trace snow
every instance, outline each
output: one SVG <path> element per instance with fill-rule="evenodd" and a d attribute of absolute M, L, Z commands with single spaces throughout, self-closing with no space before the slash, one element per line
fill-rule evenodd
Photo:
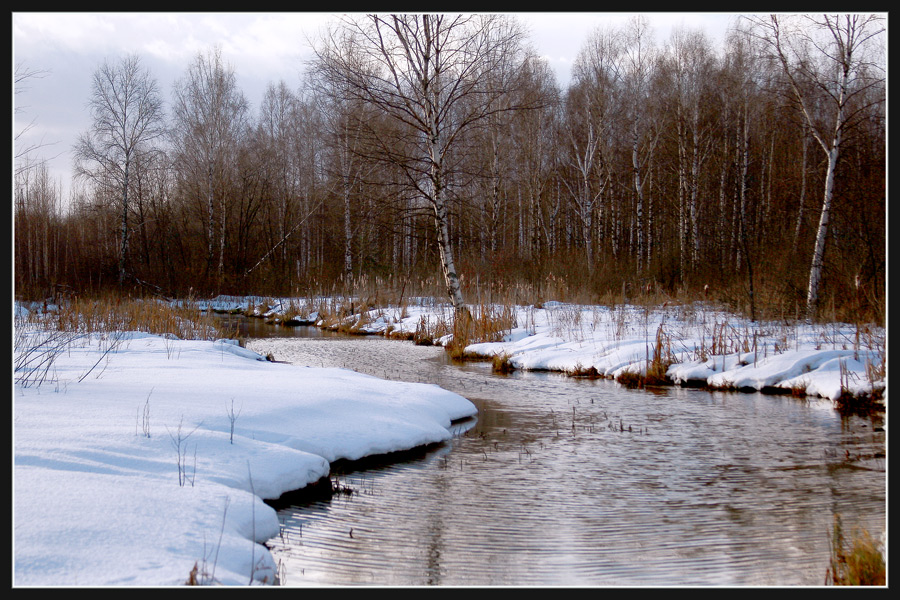
<path fill-rule="evenodd" d="M 275 510 L 263 502 L 328 476 L 330 462 L 407 449 L 449 439 L 451 421 L 476 414 L 470 401 L 435 386 L 387 381 L 341 369 L 320 369 L 268 362 L 264 358 L 229 341 L 186 341 L 133 332 L 126 334 L 70 338 L 40 386 L 34 378 L 14 385 L 14 585 L 19 586 L 164 586 L 184 584 L 195 564 L 208 581 L 235 586 L 273 580 L 277 566 L 263 543 L 280 533 Z M 47 335 L 33 330 L 31 338 Z"/>
<path fill-rule="evenodd" d="M 117 334 L 72 336 L 47 370 L 14 383 L 14 585 L 163 586 L 183 584 L 196 564 L 201 581 L 230 585 L 272 582 L 277 568 L 263 543 L 280 533 L 275 511 L 264 502 L 328 476 L 330 462 L 402 450 L 449 439 L 451 422 L 477 413 L 472 402 L 433 385 L 387 381 L 348 370 L 273 363 L 231 341 L 190 341 L 130 332 Z M 645 372 L 659 348 L 671 381 L 738 389 L 799 389 L 830 404 L 846 390 L 856 394 L 884 391 L 884 330 L 843 324 L 816 325 L 751 322 L 704 305 L 656 308 L 580 306 L 549 302 L 539 307 L 516 307 L 516 324 L 501 340 L 469 345 L 465 351 L 484 357 L 506 355 L 515 368 L 576 373 L 590 367 L 603 376 Z M 414 300 L 401 307 L 374 310 L 348 318 L 365 334 L 411 333 L 424 326 L 435 329 L 449 317 L 449 309 L 432 301 Z M 262 299 L 220 297 L 203 305 L 203 309 L 245 309 Z M 285 314 L 286 301 L 262 314 L 307 319 L 319 314 Z M 32 344 L 47 332 L 27 330 Z"/>
<path fill-rule="evenodd" d="M 614 378 L 626 372 L 645 374 L 648 364 L 656 358 L 658 337 L 661 360 L 668 364 L 666 375 L 675 384 L 705 385 L 716 389 L 785 390 L 836 402 L 846 392 L 857 396 L 885 390 L 884 365 L 885 333 L 882 328 L 835 323 L 829 324 L 754 322 L 703 304 L 655 308 L 630 306 L 604 307 L 547 302 L 542 307 L 516 307 L 516 325 L 500 341 L 469 344 L 465 349 L 467 354 L 489 358 L 506 355 L 514 369 L 581 373 L 592 369 L 600 376 Z M 427 305 L 406 307 L 401 317 L 398 309 L 370 311 L 359 330 L 374 334 L 414 332 L 423 318 L 430 323 L 447 317 L 449 309 Z M 443 337 L 437 343 L 446 343 L 450 337 Z"/>
<path fill-rule="evenodd" d="M 718 389 L 778 390 L 793 391 L 835 402 L 844 394 L 862 395 L 885 391 L 885 330 L 876 326 L 840 323 L 776 322 L 751 321 L 702 302 L 649 308 L 629 305 L 588 306 L 549 301 L 540 306 L 515 306 L 515 325 L 500 341 L 469 344 L 464 352 L 488 359 L 498 355 L 506 356 L 514 369 L 578 374 L 592 369 L 600 376 L 614 378 L 624 373 L 646 374 L 647 365 L 657 357 L 656 341 L 660 339 L 660 359 L 667 363 L 666 376 L 675 385 L 703 385 Z M 379 308 L 345 318 L 345 324 L 354 326 L 359 332 L 377 335 L 411 334 L 420 329 L 445 331 L 437 325 L 452 320 L 452 309 L 429 298 L 411 298 L 401 307 Z M 221 296 L 202 305 L 209 310 L 246 310 L 256 302 L 271 303 L 270 315 L 298 302 L 290 299 L 241 298 Z M 453 336 L 445 335 L 435 338 L 434 343 L 446 345 Z M 313 316 L 298 315 L 293 318 L 315 321 L 319 316 L 317 311 Z M 487 306 L 498 313 L 501 308 Z"/>

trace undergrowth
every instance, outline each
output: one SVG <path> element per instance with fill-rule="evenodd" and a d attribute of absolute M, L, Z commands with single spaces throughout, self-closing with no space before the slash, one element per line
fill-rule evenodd
<path fill-rule="evenodd" d="M 219 328 L 218 323 L 213 317 L 201 312 L 196 304 L 190 301 L 172 302 L 149 299 L 122 298 L 114 296 L 105 296 L 98 298 L 74 298 L 62 304 L 29 311 L 23 318 L 23 324 L 31 324 L 58 331 L 75 332 L 86 334 L 137 331 L 158 335 L 170 335 L 181 339 L 212 340 L 229 337 L 229 333 Z"/>
<path fill-rule="evenodd" d="M 177 303 L 107 296 L 102 298 L 72 298 L 58 305 L 21 303 L 15 312 L 13 342 L 15 383 L 24 387 L 37 386 L 54 380 L 54 365 L 56 358 L 78 343 L 84 343 L 92 336 L 99 340 L 104 355 L 114 351 L 124 339 L 123 332 L 136 331 L 162 336 L 166 338 L 212 340 L 231 337 L 230 332 L 222 331 L 213 317 L 205 315 L 193 303 Z"/>
<path fill-rule="evenodd" d="M 882 586 L 886 584 L 886 563 L 880 546 L 867 531 L 862 530 L 849 541 L 845 539 L 845 534 L 840 515 L 835 515 L 831 541 L 831 554 L 829 567 L 826 576 L 826 584 L 846 586 Z"/>

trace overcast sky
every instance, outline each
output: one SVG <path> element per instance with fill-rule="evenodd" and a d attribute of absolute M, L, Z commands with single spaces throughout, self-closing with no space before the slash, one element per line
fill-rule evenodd
<path fill-rule="evenodd" d="M 170 100 L 174 82 L 181 77 L 197 54 L 219 44 L 225 60 L 233 67 L 240 87 L 256 112 L 268 84 L 282 80 L 293 89 L 299 87 L 304 63 L 311 55 L 310 41 L 335 13 L 58 13 L 20 12 L 12 14 L 13 63 L 45 74 L 31 79 L 14 94 L 15 115 L 14 132 L 19 134 L 29 122 L 34 125 L 15 143 L 20 147 L 42 142 L 39 154 L 50 159 L 52 173 L 63 181 L 63 188 L 67 190 L 71 172 L 71 148 L 77 135 L 90 125 L 86 105 L 89 98 L 92 74 L 105 58 L 116 59 L 128 53 L 136 53 L 158 81 L 165 101 Z M 624 23 L 636 13 L 521 12 L 516 14 L 531 32 L 530 41 L 538 53 L 547 58 L 563 88 L 568 83 L 571 64 L 589 33 L 597 27 Z M 673 13 L 651 12 L 646 14 L 660 44 L 667 40 L 673 28 L 680 26 L 705 31 L 719 48 L 733 13 Z"/>

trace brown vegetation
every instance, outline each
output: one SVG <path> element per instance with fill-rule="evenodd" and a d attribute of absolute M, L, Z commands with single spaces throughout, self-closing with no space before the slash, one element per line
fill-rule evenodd
<path fill-rule="evenodd" d="M 448 239 L 438 238 L 432 207 L 400 182 L 414 165 L 396 162 L 366 141 L 392 139 L 399 146 L 416 137 L 361 103 L 328 104 L 327 97 L 272 84 L 256 116 L 247 109 L 233 73 L 217 53 L 201 54 L 185 73 L 220 85 L 234 105 L 220 116 L 228 121 L 227 137 L 202 148 L 204 124 L 194 120 L 207 101 L 202 89 L 179 81 L 170 139 L 130 166 L 126 207 L 110 186 L 81 182 L 66 199 L 40 163 L 18 155 L 14 186 L 14 273 L 16 298 L 50 300 L 76 295 L 96 296 L 113 287 L 126 295 L 175 297 L 264 294 L 293 297 L 373 297 L 372 305 L 421 295 L 447 297 L 440 255 L 452 249 L 461 292 L 469 306 L 567 301 L 589 304 L 658 303 L 704 298 L 755 318 L 802 319 L 826 170 L 813 156 L 806 123 L 779 65 L 754 59 L 754 39 L 734 30 L 718 49 L 700 32 L 683 32 L 664 47 L 654 47 L 638 81 L 620 68 L 633 40 L 624 27 L 620 44 L 603 46 L 601 38 L 586 40 L 569 88 L 560 91 L 547 65 L 525 52 L 502 64 L 505 95 L 494 100 L 506 109 L 461 132 L 443 160 Z M 884 82 L 875 79 L 853 113 L 853 135 L 845 136 L 836 168 L 817 319 L 884 324 L 886 311 L 886 141 Z M 456 319 L 451 329 L 463 340 L 488 338 L 493 334 L 475 309 L 470 321 Z M 431 343 L 440 332 L 423 330 L 418 340 Z M 120 236 L 125 221 L 131 236 L 126 246 Z"/>
<path fill-rule="evenodd" d="M 115 294 L 106 294 L 96 298 L 73 298 L 58 305 L 45 305 L 30 312 L 21 319 L 38 323 L 49 331 L 74 332 L 82 334 L 136 331 L 185 339 L 212 340 L 231 337 L 231 332 L 220 329 L 220 322 L 199 310 L 196 304 L 185 302 L 164 302 L 154 299 L 128 299 Z"/>
<path fill-rule="evenodd" d="M 886 586 L 886 565 L 884 555 L 876 542 L 867 531 L 863 530 L 856 535 L 850 541 L 846 540 L 840 516 L 835 514 L 831 543 L 831 558 L 826 577 L 826 584 L 856 586 Z"/>

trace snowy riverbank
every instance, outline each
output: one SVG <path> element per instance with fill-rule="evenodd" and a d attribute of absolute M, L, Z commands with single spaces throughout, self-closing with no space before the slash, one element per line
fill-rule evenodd
<path fill-rule="evenodd" d="M 197 581 L 236 585 L 274 581 L 277 567 L 263 543 L 280 533 L 275 511 L 263 502 L 327 476 L 330 462 L 402 450 L 449 439 L 451 421 L 476 414 L 474 404 L 434 385 L 391 382 L 345 370 L 275 364 L 231 341 L 187 341 L 140 333 L 76 335 L 27 330 L 28 340 L 19 339 L 17 330 L 16 356 L 42 338 L 53 342 L 35 353 L 30 367 L 15 371 L 13 415 L 14 455 L 14 580 L 14 586 L 183 585 L 194 568 Z M 647 310 L 639 307 L 586 307 L 547 302 L 543 307 L 516 307 L 515 327 L 498 341 L 467 346 L 466 352 L 486 357 L 501 355 L 515 368 L 586 372 L 608 377 L 645 370 L 659 348 L 671 380 L 728 388 L 802 390 L 828 404 L 847 390 L 855 394 L 885 392 L 884 332 L 845 325 L 791 325 L 752 323 L 702 306 Z M 401 308 L 378 309 L 346 317 L 357 331 L 374 334 L 441 331 L 449 309 L 433 302 L 415 302 Z M 209 310 L 249 309 L 249 300 L 220 298 L 203 306 Z M 271 314 L 315 320 L 313 314 L 289 315 L 272 307 Z"/>
<path fill-rule="evenodd" d="M 815 325 L 753 322 L 701 306 L 653 310 L 631 307 L 613 309 L 556 305 L 531 312 L 520 310 L 519 323 L 524 325 L 515 329 L 500 342 L 470 345 L 467 351 L 484 356 L 505 355 L 513 368 L 563 371 L 571 373 L 592 372 L 604 377 L 617 378 L 624 374 L 645 374 L 657 358 L 664 366 L 666 378 L 674 384 L 707 386 L 716 389 L 788 392 L 835 401 L 845 394 L 856 396 L 880 393 L 885 389 L 884 364 L 884 332 L 858 329 L 848 324 Z"/>
<path fill-rule="evenodd" d="M 13 581 L 14 586 L 163 586 L 184 584 L 197 564 L 197 580 L 235 585 L 274 580 L 276 565 L 263 543 L 280 533 L 275 511 L 263 502 L 327 476 L 330 461 L 401 450 L 449 439 L 451 421 L 476 413 L 470 401 L 432 385 L 385 381 L 346 370 L 309 368 L 275 363 L 228 341 L 185 341 L 138 333 L 58 337 L 54 343 L 63 344 L 39 386 L 36 377 L 14 384 L 13 427 L 14 442 Z"/>
<path fill-rule="evenodd" d="M 839 323 L 815 324 L 800 322 L 754 322 L 701 303 L 652 308 L 625 305 L 616 307 L 586 306 L 549 302 L 541 306 L 514 307 L 516 326 L 498 341 L 468 345 L 464 350 L 469 356 L 502 357 L 512 369 L 555 371 L 612 378 L 631 373 L 645 375 L 658 359 L 669 383 L 724 389 L 793 393 L 835 402 L 843 396 L 886 395 L 886 334 L 882 328 Z M 359 333 L 409 335 L 421 330 L 446 331 L 452 310 L 429 299 L 412 300 L 402 308 L 381 308 L 346 317 L 344 322 Z M 319 313 L 285 314 L 289 300 L 271 301 L 270 317 L 316 322 Z M 222 297 L 204 306 L 216 310 L 248 309 L 247 299 Z M 445 344 L 451 338 L 435 335 L 434 343 Z"/>

